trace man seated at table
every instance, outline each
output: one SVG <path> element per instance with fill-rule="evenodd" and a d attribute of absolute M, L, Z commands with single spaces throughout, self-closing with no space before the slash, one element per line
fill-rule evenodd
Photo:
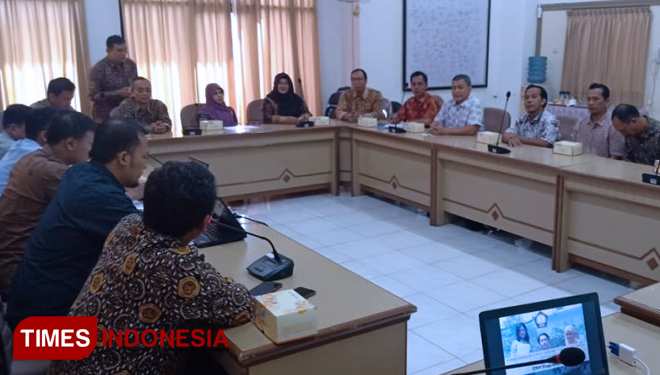
<path fill-rule="evenodd" d="M 506 130 L 502 137 L 502 141 L 513 147 L 520 146 L 523 144 L 545 147 L 551 147 L 555 142 L 559 140 L 559 121 L 555 116 L 545 109 L 547 102 L 547 92 L 543 87 L 535 85 L 528 85 L 525 91 L 524 98 L 525 108 L 527 113 L 515 121 L 513 125 Z"/>
<path fill-rule="evenodd" d="M 460 74 L 452 78 L 452 99 L 443 105 L 439 113 L 430 125 L 430 134 L 437 135 L 474 135 L 483 128 L 483 107 L 479 100 L 471 94 L 472 86 L 471 80 L 468 75 Z"/>
<path fill-rule="evenodd" d="M 612 126 L 611 116 L 608 112 L 610 91 L 606 85 L 598 83 L 592 83 L 589 87 L 587 99 L 587 105 L 590 115 L 582 118 L 577 122 L 575 129 L 576 141 L 582 143 L 584 148 L 585 153 L 616 159 L 622 159 L 625 153 L 625 137 Z"/>
<path fill-rule="evenodd" d="M 612 112 L 612 124 L 616 130 L 622 133 L 625 137 L 625 160 L 641 164 L 654 165 L 655 161 L 660 159 L 660 122 L 652 118 L 640 115 L 639 111 L 635 106 L 628 104 L 619 104 Z"/>
<path fill-rule="evenodd" d="M 26 117 L 25 122 L 25 138 L 19 140 L 13 143 L 4 156 L 0 160 L 0 194 L 2 194 L 7 184 L 11 172 L 15 164 L 24 156 L 34 151 L 41 149 L 46 142 L 46 132 L 48 124 L 51 118 L 57 111 L 50 107 L 43 108 L 31 111 Z"/>
<path fill-rule="evenodd" d="M 356 69 L 351 72 L 351 88 L 343 92 L 340 97 L 336 112 L 336 119 L 354 123 L 358 121 L 358 118 L 362 116 L 371 117 L 379 119 L 384 119 L 382 108 L 383 97 L 381 92 L 367 87 L 367 73 L 362 69 Z"/>
<path fill-rule="evenodd" d="M 46 98 L 34 103 L 29 107 L 36 108 L 51 107 L 58 110 L 67 110 L 74 111 L 74 109 L 71 105 L 71 102 L 74 96 L 76 87 L 74 83 L 66 78 L 62 77 L 51 80 L 48 85 Z"/>
<path fill-rule="evenodd" d="M 47 142 L 42 149 L 33 152 L 20 159 L 12 170 L 7 186 L 0 199 L 0 260 L 0 291 L 5 297 L 9 294 L 15 271 L 22 257 L 23 251 L 30 234 L 37 224 L 45 208 L 55 193 L 64 174 L 71 165 L 84 162 L 88 159 L 96 126 L 92 119 L 80 113 L 69 111 L 60 111 L 52 118 L 46 134 Z"/>
<path fill-rule="evenodd" d="M 137 187 L 139 179 L 147 164 L 148 143 L 145 134 L 149 131 L 140 122 L 133 119 L 109 119 L 97 128 L 90 154 L 92 161 L 72 166 L 64 175 L 58 189 L 28 241 L 14 280 L 7 312 L 7 320 L 13 329 L 23 319 L 33 316 L 65 316 L 97 261 L 107 236 L 123 217 L 138 212 L 126 192 L 126 188 Z"/>
<path fill-rule="evenodd" d="M 118 108 L 118 113 L 120 116 L 134 118 L 143 122 L 149 126 L 152 133 L 157 134 L 162 134 L 171 130 L 171 121 L 169 117 L 166 105 L 162 102 L 152 98 L 151 84 L 150 81 L 142 77 L 137 77 L 132 81 L 131 92 L 131 97 L 122 101 Z"/>
<path fill-rule="evenodd" d="M 411 89 L 414 96 L 410 98 L 404 103 L 396 114 L 392 117 L 391 122 L 395 124 L 404 121 L 423 123 L 428 126 L 435 118 L 439 112 L 442 105 L 437 98 L 427 92 L 428 84 L 428 79 L 426 74 L 420 71 L 416 71 L 410 75 Z"/>
<path fill-rule="evenodd" d="M 112 331 L 131 329 L 141 332 L 147 330 L 198 329 L 224 329 L 251 322 L 253 310 L 252 299 L 246 287 L 223 277 L 211 264 L 207 263 L 191 241 L 201 234 L 208 222 L 216 200 L 216 186 L 214 177 L 204 166 L 193 162 L 170 162 L 151 173 L 146 184 L 144 198 L 144 215 L 135 214 L 125 217 L 109 235 L 98 262 L 87 279 L 71 310 L 72 316 L 97 316 L 99 326 Z M 157 345 L 153 347 L 96 347 L 92 354 L 81 360 L 57 361 L 52 364 L 49 374 L 96 373 L 164 373 L 177 359 L 177 350 Z M 108 357 L 117 359 L 107 363 Z"/>
<path fill-rule="evenodd" d="M 30 107 L 20 104 L 13 104 L 6 107 L 2 117 L 2 122 L 3 130 L 0 134 L 0 159 L 2 158 L 15 141 L 25 138 L 25 119 L 27 115 L 31 111 Z"/>

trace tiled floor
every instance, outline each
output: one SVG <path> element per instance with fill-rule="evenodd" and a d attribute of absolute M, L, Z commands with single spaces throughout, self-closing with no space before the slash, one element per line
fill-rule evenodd
<path fill-rule="evenodd" d="M 478 314 L 484 310 L 595 291 L 599 294 L 602 315 L 607 315 L 619 310 L 612 300 L 617 296 L 633 290 L 624 282 L 587 270 L 572 269 L 561 274 L 550 270 L 550 248 L 523 240 L 504 232 L 471 231 L 458 223 L 432 228 L 425 214 L 381 199 L 368 196 L 351 197 L 350 193 L 344 191 L 337 197 L 328 194 L 306 195 L 279 200 L 252 200 L 233 208 L 244 214 L 267 223 L 275 229 L 415 305 L 418 309 L 409 322 L 407 373 L 416 375 L 439 374 L 482 359 Z"/>

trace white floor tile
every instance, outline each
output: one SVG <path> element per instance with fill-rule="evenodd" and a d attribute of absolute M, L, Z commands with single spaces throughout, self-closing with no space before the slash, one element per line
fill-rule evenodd
<path fill-rule="evenodd" d="M 377 219 L 367 213 L 359 212 L 353 212 L 349 213 L 344 213 L 336 215 L 324 216 L 325 219 L 343 227 L 350 227 L 354 225 L 362 224 L 377 221 L 379 220 Z"/>
<path fill-rule="evenodd" d="M 352 241 L 356 241 L 362 239 L 360 235 L 345 228 L 341 228 L 337 227 L 332 229 L 311 233 L 310 232 L 307 236 L 325 246 L 333 246 L 344 243 Z"/>
<path fill-rule="evenodd" d="M 432 323 L 413 330 L 416 333 L 452 355 L 459 357 L 471 354 L 482 347 L 479 325 L 478 321 L 465 315 L 462 314 Z"/>
<path fill-rule="evenodd" d="M 462 236 L 453 237 L 443 241 L 446 245 L 452 247 L 465 253 L 472 253 L 499 246 L 506 244 L 496 239 L 491 238 L 483 234 L 474 232 L 469 232 L 469 234 Z"/>
<path fill-rule="evenodd" d="M 389 223 L 385 220 L 380 220 L 361 224 L 353 225 L 347 228 L 348 229 L 361 235 L 367 238 L 390 234 L 402 232 L 402 228 L 393 224 Z"/>
<path fill-rule="evenodd" d="M 454 224 L 447 224 L 445 225 L 436 227 L 432 226 L 427 226 L 415 228 L 411 229 L 411 232 L 421 235 L 430 239 L 430 240 L 443 242 L 443 243 L 453 238 L 469 235 L 473 235 L 475 234 L 467 229 L 461 227 Z"/>
<path fill-rule="evenodd" d="M 351 260 L 350 258 L 328 247 L 322 247 L 318 248 L 315 248 L 314 251 L 315 251 L 319 254 L 335 262 L 336 263 L 340 263 L 345 262 Z"/>
<path fill-rule="evenodd" d="M 387 275 L 398 272 L 415 268 L 416 269 L 425 265 L 426 263 L 397 251 L 394 251 L 383 254 L 381 254 L 370 256 L 360 260 L 383 275 Z"/>
<path fill-rule="evenodd" d="M 407 375 L 434 375 L 443 374 L 461 367 L 465 366 L 467 364 L 457 358 L 455 358 L 448 361 L 414 373 L 410 373 Z"/>
<path fill-rule="evenodd" d="M 544 287 L 546 284 L 510 269 L 493 272 L 470 280 L 471 281 L 493 291 L 508 297 L 514 297 L 530 291 Z"/>
<path fill-rule="evenodd" d="M 382 244 L 377 242 L 372 239 L 366 239 L 359 239 L 333 246 L 331 246 L 332 249 L 352 259 L 360 259 L 375 255 L 384 254 L 393 251 L 391 248 L 387 247 Z"/>
<path fill-rule="evenodd" d="M 453 248 L 444 245 L 438 242 L 430 242 L 424 244 L 405 248 L 401 250 L 401 252 L 429 264 L 435 263 L 464 255 L 464 253 Z"/>
<path fill-rule="evenodd" d="M 442 261 L 434 264 L 434 266 L 440 268 L 467 280 L 500 270 L 504 270 L 505 268 L 493 263 L 468 254 L 458 257 Z"/>
<path fill-rule="evenodd" d="M 413 295 L 419 293 L 419 291 L 394 279 L 390 276 L 381 276 L 370 280 L 374 283 L 378 285 L 382 288 L 402 298 Z"/>
<path fill-rule="evenodd" d="M 463 280 L 459 277 L 433 266 L 425 265 L 417 268 L 395 273 L 391 275 L 392 278 L 402 283 L 422 292 L 433 291 L 445 286 L 461 282 Z"/>
<path fill-rule="evenodd" d="M 413 373 L 428 368 L 437 364 L 451 360 L 455 357 L 418 335 L 410 331 L 409 330 L 407 341 L 407 373 Z"/>
<path fill-rule="evenodd" d="M 508 244 L 502 243 L 496 246 L 473 253 L 472 255 L 499 265 L 508 268 L 516 267 L 523 264 L 544 259 L 544 257 L 530 250 L 519 248 Z"/>
<path fill-rule="evenodd" d="M 571 279 L 583 275 L 584 273 L 574 269 L 570 269 L 560 273 L 551 269 L 551 259 L 543 259 L 527 263 L 520 267 L 515 267 L 515 271 L 521 273 L 546 284 L 553 284 Z"/>
<path fill-rule="evenodd" d="M 345 262 L 341 263 L 341 265 L 353 272 L 369 280 L 381 276 L 378 272 L 365 264 L 358 260 L 350 260 Z"/>
<path fill-rule="evenodd" d="M 600 305 L 602 306 L 601 307 L 601 316 L 603 317 L 616 313 L 620 312 L 620 306 L 616 304 L 612 301 Z"/>
<path fill-rule="evenodd" d="M 424 326 L 434 322 L 459 315 L 459 312 L 444 304 L 424 294 L 420 293 L 404 298 L 417 307 L 417 312 L 413 314 L 408 322 L 408 328 L 412 329 Z"/>
<path fill-rule="evenodd" d="M 304 235 L 308 235 L 311 233 L 325 231 L 336 228 L 339 226 L 332 222 L 320 217 L 317 218 L 311 219 L 290 223 L 287 224 L 287 227 L 296 231 Z"/>
<path fill-rule="evenodd" d="M 404 231 L 396 233 L 388 234 L 384 235 L 374 238 L 376 241 L 394 250 L 398 250 L 415 246 L 423 244 L 430 242 L 430 240 L 426 238 L 410 232 L 408 231 Z"/>
<path fill-rule="evenodd" d="M 546 300 L 562 298 L 570 296 L 574 294 L 556 286 L 546 286 L 542 288 L 526 293 L 514 297 L 514 299 L 518 301 L 523 304 L 533 303 Z"/>
<path fill-rule="evenodd" d="M 508 298 L 503 300 L 502 300 L 490 305 L 483 306 L 473 310 L 466 312 L 465 314 L 470 317 L 479 320 L 479 314 L 484 311 L 493 310 L 501 308 L 519 305 L 521 303 L 514 299 Z"/>
<path fill-rule="evenodd" d="M 583 275 L 554 285 L 554 286 L 566 290 L 575 294 L 579 294 L 597 292 L 599 296 L 599 301 L 601 304 L 609 302 L 617 297 L 632 291 L 632 289 L 588 274 Z"/>
<path fill-rule="evenodd" d="M 484 359 L 483 354 L 483 349 L 479 349 L 467 355 L 463 356 L 460 357 L 461 361 L 465 362 L 467 364 L 471 364 L 478 361 L 482 361 Z"/>
<path fill-rule="evenodd" d="M 469 281 L 463 281 L 458 283 L 452 284 L 426 293 L 433 298 L 448 305 L 461 312 L 466 312 L 474 309 L 492 304 L 505 299 L 505 297 L 491 290 L 485 288 L 479 285 Z"/>

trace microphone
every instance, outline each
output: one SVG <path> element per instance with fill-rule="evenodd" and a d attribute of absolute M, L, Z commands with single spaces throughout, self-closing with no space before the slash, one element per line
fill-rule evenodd
<path fill-rule="evenodd" d="M 389 126 L 388 128 L 389 132 L 394 133 L 404 133 L 407 131 L 406 130 L 402 128 L 398 128 L 398 124 L 393 125 L 395 126 Z M 403 100 L 404 100 L 406 92 L 405 91 L 408 87 L 409 86 L 408 82 L 404 82 L 404 88 L 401 100 L 400 99 L 400 103 L 403 107 L 404 104 Z"/>
<path fill-rule="evenodd" d="M 501 138 L 504 122 L 506 115 L 506 111 L 511 94 L 511 92 L 507 90 L 506 96 L 506 100 L 504 110 L 501 121 L 501 124 L 496 144 L 494 145 L 488 145 L 488 151 L 492 153 L 501 154 L 507 154 L 511 152 L 509 149 L 499 146 L 499 142 Z"/>
<path fill-rule="evenodd" d="M 569 347 L 564 349 L 557 355 L 545 359 L 527 362 L 505 366 L 472 371 L 461 373 L 455 373 L 452 375 L 471 375 L 483 373 L 488 373 L 514 368 L 529 366 L 548 363 L 553 364 L 561 364 L 568 367 L 571 367 L 579 365 L 583 363 L 586 357 L 585 353 L 581 349 L 574 347 Z"/>

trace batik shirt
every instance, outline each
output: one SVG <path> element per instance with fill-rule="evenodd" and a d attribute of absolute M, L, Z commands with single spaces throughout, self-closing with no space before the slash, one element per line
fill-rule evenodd
<path fill-rule="evenodd" d="M 547 142 L 551 144 L 559 140 L 559 122 L 557 118 L 548 111 L 542 110 L 541 113 L 534 118 L 530 118 L 528 113 L 517 119 L 513 125 L 506 130 L 506 132 L 520 137 L 534 139 L 539 139 Z"/>

